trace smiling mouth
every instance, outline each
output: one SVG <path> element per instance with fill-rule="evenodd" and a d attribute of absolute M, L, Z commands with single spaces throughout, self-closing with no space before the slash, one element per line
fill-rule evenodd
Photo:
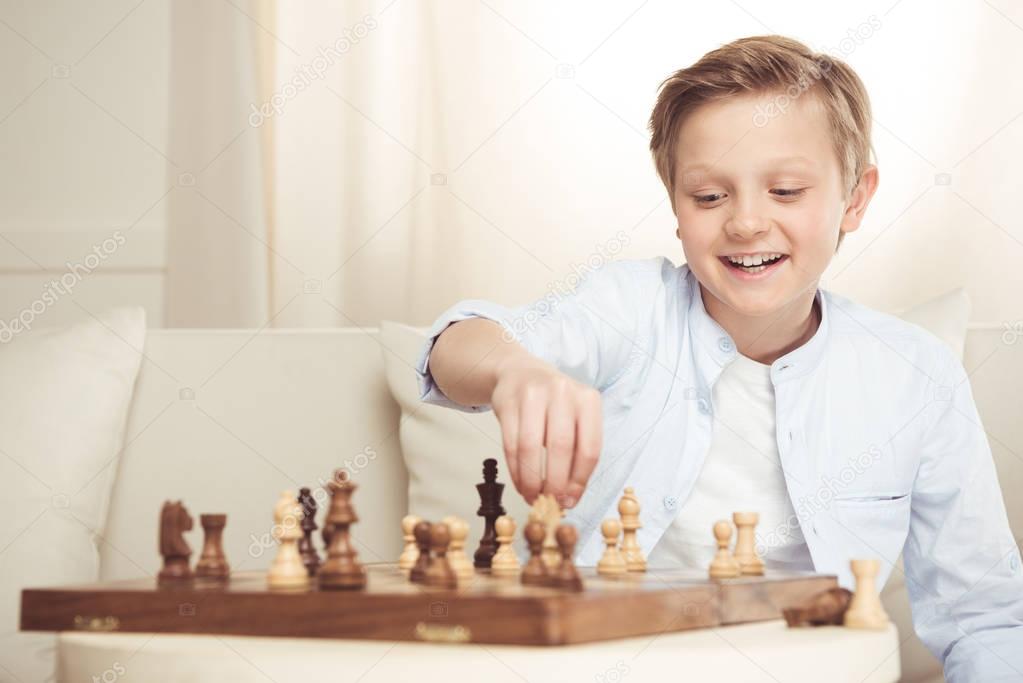
<path fill-rule="evenodd" d="M 731 269 L 746 273 L 753 274 L 760 273 L 776 266 L 787 260 L 788 254 L 783 254 L 778 257 L 768 260 L 763 260 L 760 264 L 747 266 L 735 263 L 726 256 L 719 257 L 719 260 Z"/>

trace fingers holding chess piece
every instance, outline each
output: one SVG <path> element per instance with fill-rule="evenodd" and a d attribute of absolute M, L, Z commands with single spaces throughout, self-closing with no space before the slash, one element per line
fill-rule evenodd
<path fill-rule="evenodd" d="M 532 520 L 525 526 L 524 534 L 530 553 L 530 557 L 521 574 L 521 583 L 528 585 L 550 585 L 550 577 L 548 569 L 542 558 L 543 543 L 547 533 L 543 523 L 537 520 Z"/>
<path fill-rule="evenodd" d="M 755 528 L 759 520 L 759 514 L 754 512 L 734 512 L 733 521 L 737 530 L 734 558 L 739 564 L 742 575 L 762 576 L 764 572 L 764 563 L 757 553 L 755 545 Z"/>
<path fill-rule="evenodd" d="M 605 551 L 597 566 L 597 573 L 602 576 L 619 576 L 627 573 L 627 565 L 618 548 L 619 537 L 621 532 L 621 524 L 615 518 L 609 518 L 604 520 L 601 526 L 601 530 L 606 547 Z"/>
<path fill-rule="evenodd" d="M 632 487 L 626 487 L 618 505 L 623 533 L 621 553 L 626 563 L 627 571 L 632 572 L 646 572 L 647 565 L 637 538 L 637 531 L 641 526 L 639 517 L 640 505 Z"/>
<path fill-rule="evenodd" d="M 882 630 L 888 627 L 890 622 L 882 604 L 877 590 L 875 580 L 880 568 L 880 562 L 876 559 L 855 559 L 850 561 L 850 566 L 855 579 L 855 590 L 844 616 L 844 625 L 849 628 Z"/>
<path fill-rule="evenodd" d="M 498 546 L 491 562 L 491 574 L 498 577 L 517 576 L 521 570 L 519 561 L 512 547 L 513 540 L 516 526 L 514 520 L 510 517 L 505 515 L 498 518 L 495 523 L 495 528 Z"/>
<path fill-rule="evenodd" d="M 402 552 L 399 558 L 398 567 L 407 574 L 413 568 L 419 556 L 419 552 L 414 533 L 415 526 L 423 520 L 415 515 L 406 515 L 402 520 L 401 524 L 403 535 L 403 539 L 405 544 Z"/>
<path fill-rule="evenodd" d="M 741 576 L 741 568 L 732 555 L 729 546 L 732 533 L 732 525 L 726 520 L 721 520 L 714 525 L 713 532 L 718 548 L 709 568 L 709 577 L 716 579 L 735 578 Z"/>
<path fill-rule="evenodd" d="M 562 559 L 556 573 L 554 585 L 564 590 L 579 591 L 583 590 L 582 580 L 575 566 L 573 557 L 578 538 L 578 531 L 574 526 L 567 524 L 560 524 L 556 532 L 556 539 Z"/>

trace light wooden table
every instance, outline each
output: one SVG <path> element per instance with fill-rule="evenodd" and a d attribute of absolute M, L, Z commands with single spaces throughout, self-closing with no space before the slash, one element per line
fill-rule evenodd
<path fill-rule="evenodd" d="M 782 620 L 570 646 L 538 647 L 347 640 L 96 633 L 62 633 L 58 642 L 59 682 L 98 681 L 105 683 L 214 683 L 348 681 L 366 683 L 400 681 L 462 683 L 484 680 L 488 683 L 537 683 L 577 681 L 608 683 L 651 681 L 771 682 L 892 683 L 900 676 L 899 641 L 895 627 L 882 631 L 859 631 L 836 627 L 788 630 Z"/>

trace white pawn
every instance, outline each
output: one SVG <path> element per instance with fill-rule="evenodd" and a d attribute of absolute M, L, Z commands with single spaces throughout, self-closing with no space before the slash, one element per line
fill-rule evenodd
<path fill-rule="evenodd" d="M 274 509 L 275 524 L 272 530 L 272 534 L 279 544 L 279 548 L 268 573 L 268 585 L 273 588 L 304 588 L 309 586 L 309 575 L 298 549 L 298 541 L 303 535 L 300 523 L 302 516 L 302 508 L 297 501 L 293 492 L 288 490 L 283 491 Z"/>
<path fill-rule="evenodd" d="M 407 515 L 402 520 L 401 524 L 405 545 L 399 558 L 398 565 L 399 569 L 405 572 L 409 572 L 415 564 L 419 556 L 419 552 L 413 532 L 416 524 L 422 521 L 420 517 L 413 515 Z"/>
<path fill-rule="evenodd" d="M 844 625 L 849 628 L 882 630 L 888 627 L 889 619 L 880 600 L 875 583 L 875 579 L 879 571 L 880 565 L 879 561 L 875 559 L 867 560 L 851 560 L 850 566 L 855 579 L 855 590 L 844 617 Z"/>
<path fill-rule="evenodd" d="M 710 578 L 718 579 L 735 578 L 741 576 L 741 569 L 740 565 L 733 556 L 729 548 L 732 531 L 732 525 L 726 520 L 720 520 L 713 527 L 713 532 L 717 545 L 717 551 L 709 567 L 708 571 Z"/>
<path fill-rule="evenodd" d="M 442 521 L 448 526 L 450 535 L 450 545 L 446 556 L 452 569 L 460 582 L 465 581 L 473 577 L 475 573 L 474 565 L 465 552 L 465 544 L 469 529 L 467 522 L 455 516 L 447 516 Z"/>
<path fill-rule="evenodd" d="M 742 575 L 763 576 L 765 564 L 756 551 L 755 542 L 755 528 L 759 520 L 759 514 L 754 512 L 733 512 L 733 521 L 737 530 L 734 559 L 739 563 Z"/>
<path fill-rule="evenodd" d="M 601 529 L 606 547 L 605 551 L 598 563 L 597 568 L 598 574 L 604 576 L 615 576 L 625 574 L 627 570 L 626 562 L 617 548 L 622 525 L 615 518 L 608 518 L 603 521 Z"/>
<path fill-rule="evenodd" d="M 521 570 L 518 558 L 511 545 L 514 536 L 516 525 L 512 518 L 506 515 L 500 517 L 496 520 L 495 525 L 498 547 L 491 561 L 491 575 L 500 577 L 509 576 L 517 576 Z"/>
<path fill-rule="evenodd" d="M 623 535 L 621 547 L 621 552 L 629 572 L 646 572 L 647 565 L 637 538 L 637 531 L 641 526 L 639 517 L 640 505 L 632 487 L 626 487 L 618 505 L 618 509 L 623 530 Z"/>

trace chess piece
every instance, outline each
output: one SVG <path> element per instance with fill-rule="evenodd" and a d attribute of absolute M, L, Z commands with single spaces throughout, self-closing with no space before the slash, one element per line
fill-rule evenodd
<path fill-rule="evenodd" d="M 555 576 L 554 585 L 564 590 L 581 591 L 583 587 L 582 580 L 578 573 L 573 560 L 574 550 L 578 540 L 578 530 L 570 524 L 560 524 L 556 532 L 556 539 L 559 549 L 561 560 Z"/>
<path fill-rule="evenodd" d="M 637 539 L 637 532 L 641 525 L 639 519 L 640 505 L 632 487 L 626 487 L 618 505 L 618 509 L 623 530 L 623 535 L 621 549 L 622 556 L 626 563 L 627 571 L 632 572 L 646 572 L 646 562 Z"/>
<path fill-rule="evenodd" d="M 627 565 L 618 548 L 618 541 L 621 530 L 621 524 L 615 518 L 609 518 L 602 521 L 601 530 L 606 547 L 605 551 L 597 566 L 597 574 L 603 576 L 616 576 L 625 574 L 627 570 Z"/>
<path fill-rule="evenodd" d="M 450 565 L 446 556 L 450 542 L 450 531 L 444 522 L 430 526 L 430 547 L 432 554 L 432 558 L 427 568 L 422 582 L 429 586 L 445 588 L 455 588 L 457 584 L 457 577 Z"/>
<path fill-rule="evenodd" d="M 414 538 L 417 545 L 417 559 L 414 565 L 410 571 L 409 578 L 410 582 L 418 583 L 422 582 L 431 560 L 430 548 L 431 538 L 430 528 L 431 524 L 425 521 L 420 521 L 414 526 L 413 533 Z"/>
<path fill-rule="evenodd" d="M 193 529 L 193 520 L 181 501 L 174 502 L 166 501 L 161 508 L 159 547 L 160 553 L 163 558 L 163 566 L 158 575 L 158 583 L 168 582 L 188 581 L 194 577 L 189 564 L 191 549 L 183 537 L 183 532 Z"/>
<path fill-rule="evenodd" d="M 546 530 L 543 523 L 536 520 L 529 521 L 524 530 L 524 535 L 530 551 L 530 557 L 521 574 L 521 583 L 528 585 L 548 585 L 552 582 L 548 569 L 542 558 L 543 543 L 546 535 Z"/>
<path fill-rule="evenodd" d="M 732 555 L 729 546 L 732 533 L 732 525 L 726 520 L 720 520 L 712 527 L 718 548 L 709 568 L 709 577 L 715 579 L 734 578 L 741 576 L 741 568 Z"/>
<path fill-rule="evenodd" d="M 520 571 L 520 566 L 518 558 L 511 545 L 513 540 L 516 526 L 514 521 L 510 516 L 503 515 L 496 520 L 495 525 L 498 547 L 491 561 L 491 572 L 493 576 L 501 577 L 518 575 Z"/>
<path fill-rule="evenodd" d="M 467 522 L 460 518 L 453 516 L 448 516 L 441 521 L 447 525 L 451 538 L 447 553 L 447 560 L 459 581 L 466 581 L 474 576 L 475 570 L 464 549 L 469 528 Z"/>
<path fill-rule="evenodd" d="M 550 494 L 541 494 L 534 502 L 529 514 L 529 520 L 541 522 L 545 530 L 545 536 L 543 541 L 541 557 L 549 572 L 553 573 L 560 563 L 561 557 L 555 537 L 557 527 L 563 517 L 563 513 L 554 496 Z"/>
<path fill-rule="evenodd" d="M 367 578 L 365 568 L 357 561 L 357 554 L 351 543 L 350 526 L 359 520 L 351 503 L 351 498 L 356 488 L 347 470 L 342 468 L 337 470 L 328 484 L 332 496 L 326 522 L 331 526 L 330 543 L 327 552 L 327 558 L 318 571 L 319 585 L 321 589 L 360 589 L 366 586 Z"/>
<path fill-rule="evenodd" d="M 226 580 L 229 576 L 230 570 L 223 550 L 222 541 L 223 530 L 226 524 L 226 514 L 202 514 L 199 519 L 204 532 L 204 545 L 196 567 L 196 576 L 206 579 Z"/>
<path fill-rule="evenodd" d="M 737 530 L 734 559 L 739 563 L 742 575 L 762 576 L 764 572 L 764 562 L 756 552 L 755 543 L 755 528 L 759 520 L 759 514 L 754 512 L 735 512 L 732 517 Z"/>
<path fill-rule="evenodd" d="M 308 587 L 309 575 L 298 549 L 298 541 L 303 534 L 300 527 L 301 507 L 296 500 L 293 492 L 287 490 L 282 492 L 274 510 L 274 524 L 272 535 L 279 545 L 278 550 L 268 573 L 268 583 L 271 588 L 282 588 L 287 589 Z"/>
<path fill-rule="evenodd" d="M 415 526 L 422 520 L 418 517 L 414 515 L 406 515 L 402 520 L 401 524 L 405 545 L 399 558 L 398 565 L 399 569 L 407 573 L 410 571 L 415 564 L 419 556 L 419 551 L 415 541 L 414 530 Z"/>
<path fill-rule="evenodd" d="M 830 625 L 842 625 L 853 593 L 844 587 L 833 587 L 820 592 L 812 597 L 804 604 L 797 607 L 784 608 L 782 612 L 788 627 L 808 627 Z"/>
<path fill-rule="evenodd" d="M 501 501 L 504 485 L 496 481 L 497 473 L 497 461 L 491 458 L 484 460 L 483 475 L 484 481 L 476 486 L 481 502 L 477 515 L 484 517 L 485 523 L 484 531 L 474 556 L 474 567 L 479 568 L 489 568 L 493 557 L 497 549 L 497 544 L 495 536 L 495 523 L 497 518 L 505 514 Z"/>
<path fill-rule="evenodd" d="M 302 487 L 299 492 L 298 502 L 302 509 L 302 516 L 301 527 L 303 534 L 298 543 L 298 548 L 309 577 L 315 576 L 320 563 L 320 559 L 312 539 L 313 532 L 318 528 L 315 519 L 317 505 L 308 487 Z"/>
<path fill-rule="evenodd" d="M 876 559 L 855 559 L 850 561 L 850 567 L 855 579 L 855 590 L 844 617 L 844 625 L 849 628 L 882 630 L 888 627 L 889 619 L 880 600 L 876 587 L 875 580 L 880 568 L 880 562 Z"/>

